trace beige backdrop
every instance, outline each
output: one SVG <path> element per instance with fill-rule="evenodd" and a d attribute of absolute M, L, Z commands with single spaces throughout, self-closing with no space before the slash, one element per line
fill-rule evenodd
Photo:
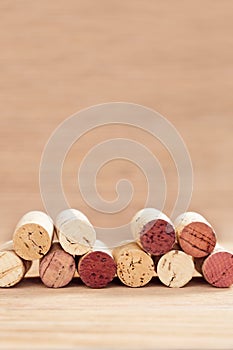
<path fill-rule="evenodd" d="M 214 226 L 222 240 L 230 240 L 233 236 L 230 225 L 233 207 L 232 162 L 233 143 L 232 139 L 233 117 L 232 107 L 233 75 L 233 1 L 208 0 L 187 1 L 183 0 L 153 1 L 86 1 L 67 0 L 49 1 L 16 1 L 2 0 L 0 4 L 0 71 L 0 154 L 1 164 L 0 179 L 1 193 L 0 200 L 1 240 L 10 238 L 16 222 L 24 212 L 34 209 L 43 209 L 39 189 L 38 175 L 40 160 L 44 145 L 57 125 L 69 116 L 82 108 L 108 101 L 128 101 L 148 106 L 158 111 L 170 120 L 180 132 L 188 147 L 193 161 L 195 180 L 193 196 L 190 208 L 202 212 Z M 122 175 L 132 180 L 136 189 L 134 199 L 125 211 L 115 216 L 99 214 L 90 209 L 81 199 L 78 191 L 73 191 L 78 164 L 91 145 L 107 137 L 126 136 L 127 131 L 119 127 L 114 129 L 109 127 L 82 138 L 69 155 L 64 172 L 64 186 L 71 205 L 82 209 L 92 220 L 94 224 L 105 226 L 126 222 L 142 204 L 146 187 L 142 174 L 130 164 L 115 161 L 100 172 L 98 180 L 99 191 L 107 199 L 114 199 L 114 184 Z M 168 195 L 165 210 L 168 214 L 173 205 L 176 191 L 177 178 L 174 166 L 166 151 L 158 143 L 134 129 L 130 135 L 151 147 L 160 160 L 166 174 L 168 185 Z"/>

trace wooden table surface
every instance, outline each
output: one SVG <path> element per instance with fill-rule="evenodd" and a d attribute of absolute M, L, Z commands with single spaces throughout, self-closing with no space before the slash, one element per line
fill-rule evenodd
<path fill-rule="evenodd" d="M 154 1 L 127 0 L 122 2 L 103 0 L 96 2 L 86 0 L 30 1 L 1 0 L 0 5 L 0 158 L 1 162 L 0 179 L 0 200 L 1 242 L 10 239 L 16 223 L 22 214 L 30 210 L 43 209 L 39 186 L 39 167 L 43 149 L 52 132 L 63 120 L 80 109 L 99 103 L 114 101 L 134 102 L 153 108 L 170 120 L 182 136 L 190 152 L 194 169 L 194 188 L 190 208 L 204 214 L 214 227 L 222 243 L 233 247 L 233 234 L 231 226 L 233 208 L 232 163 L 233 141 L 232 137 L 233 123 L 232 102 L 233 80 L 233 2 L 229 0 L 214 1 L 206 0 L 186 1 L 182 0 Z M 68 288 L 57 290 L 46 289 L 35 279 L 27 279 L 16 288 L 0 290 L 0 349 L 22 349 L 118 348 L 175 349 L 233 349 L 233 289 L 221 290 L 210 287 L 198 278 L 184 288 L 175 291 L 162 286 L 155 280 L 147 287 L 140 289 L 132 289 L 120 286 L 116 281 L 110 288 L 102 290 L 91 290 L 74 281 Z M 169 215 L 177 192 L 177 176 L 175 167 L 168 154 L 159 142 L 136 130 L 129 131 L 119 127 L 106 127 L 82 138 L 67 157 L 63 181 L 65 191 L 71 205 L 84 211 L 94 224 L 107 227 L 128 222 L 134 213 L 143 205 L 146 184 L 141 173 L 130 164 L 115 161 L 100 172 L 97 183 L 100 194 L 109 201 L 115 198 L 115 183 L 122 177 L 130 179 L 136 188 L 132 202 L 125 210 L 115 215 L 108 215 L 93 211 L 82 199 L 76 185 L 76 170 L 90 147 L 107 138 L 131 136 L 150 148 L 158 158 L 165 172 L 168 186 L 168 196 L 164 210 Z"/>
<path fill-rule="evenodd" d="M 208 286 L 200 278 L 196 278 L 186 287 L 182 289 L 170 289 L 161 285 L 156 279 L 142 289 L 134 289 L 120 286 L 118 282 L 113 282 L 111 286 L 102 290 L 93 290 L 81 285 L 78 279 L 73 281 L 70 286 L 58 290 L 48 289 L 40 283 L 38 279 L 25 279 L 17 289 L 0 290 L 0 339 L 1 349 L 35 349 L 72 349 L 76 348 L 87 349 L 183 349 L 232 349 L 233 290 L 221 290 Z"/>

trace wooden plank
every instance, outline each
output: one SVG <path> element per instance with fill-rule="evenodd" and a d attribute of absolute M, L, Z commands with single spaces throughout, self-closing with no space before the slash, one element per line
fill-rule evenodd
<path fill-rule="evenodd" d="M 32 343 L 34 349 L 71 349 L 75 347 L 93 349 L 125 348 L 130 349 L 197 349 L 231 349 L 233 345 L 232 332 L 233 306 L 233 288 L 221 290 L 208 285 L 201 279 L 196 278 L 188 285 L 181 289 L 172 289 L 163 287 L 156 278 L 150 284 L 142 289 L 122 287 L 117 281 L 112 283 L 108 288 L 97 290 L 88 288 L 81 285 L 79 280 L 74 280 L 68 287 L 55 290 L 48 289 L 40 283 L 38 279 L 26 279 L 17 288 L 0 290 L 0 343 L 2 349 L 29 349 Z"/>

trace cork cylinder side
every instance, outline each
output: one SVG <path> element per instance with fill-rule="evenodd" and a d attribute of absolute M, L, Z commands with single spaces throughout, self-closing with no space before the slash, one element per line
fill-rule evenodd
<path fill-rule="evenodd" d="M 68 209 L 61 212 L 57 217 L 55 223 L 58 238 L 61 245 L 65 251 L 73 255 L 82 255 L 86 253 L 91 250 L 95 242 L 96 238 L 96 233 L 94 228 L 90 222 L 85 215 L 81 212 L 75 209 Z"/>

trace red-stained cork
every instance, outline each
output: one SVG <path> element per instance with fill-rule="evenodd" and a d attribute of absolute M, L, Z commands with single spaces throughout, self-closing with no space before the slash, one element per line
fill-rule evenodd
<path fill-rule="evenodd" d="M 161 219 L 157 219 L 159 220 L 154 220 L 146 224 L 143 228 L 140 234 L 140 242 L 143 249 L 147 252 L 156 256 L 162 255 L 170 251 L 173 247 L 175 243 L 175 231 L 172 225 L 166 221 Z"/>
<path fill-rule="evenodd" d="M 170 219 L 162 212 L 154 208 L 144 208 L 136 213 L 132 219 L 130 225 L 132 234 L 135 240 L 146 252 L 151 254 L 155 256 L 159 256 L 164 254 L 171 250 L 175 243 L 176 237 L 175 233 L 175 229 Z"/>
<path fill-rule="evenodd" d="M 185 226 L 185 227 L 180 234 L 179 241 L 180 245 L 185 252 L 190 255 L 194 257 L 201 257 L 206 256 L 212 252 L 215 246 L 216 242 L 216 238 L 212 228 L 204 223 L 199 222 L 195 222 Z"/>
<path fill-rule="evenodd" d="M 102 251 L 94 251 L 88 253 L 82 257 L 80 259 L 78 263 L 78 272 L 81 279 L 87 287 L 96 288 L 102 288 L 107 286 L 113 279 L 116 273 L 116 264 L 113 258 L 108 254 Z"/>
<path fill-rule="evenodd" d="M 174 224 L 178 240 L 181 247 L 186 253 L 196 258 L 201 258 L 206 256 L 210 254 L 214 249 L 216 245 L 216 236 L 214 230 L 204 217 L 197 213 L 193 212 L 189 212 L 182 214 L 175 220 Z"/>
<path fill-rule="evenodd" d="M 229 252 L 223 251 L 218 251 L 214 253 L 213 253 L 208 257 L 205 260 L 202 266 L 202 271 L 203 275 L 207 282 L 216 287 L 222 288 L 226 287 L 230 287 L 233 283 L 233 254 Z"/>
<path fill-rule="evenodd" d="M 67 285 L 72 279 L 74 275 L 76 267 L 75 266 L 75 260 L 72 255 L 66 252 L 61 248 L 59 244 L 54 243 L 51 250 L 41 259 L 39 267 L 39 274 L 42 281 L 47 287 L 56 288 L 63 287 Z"/>

